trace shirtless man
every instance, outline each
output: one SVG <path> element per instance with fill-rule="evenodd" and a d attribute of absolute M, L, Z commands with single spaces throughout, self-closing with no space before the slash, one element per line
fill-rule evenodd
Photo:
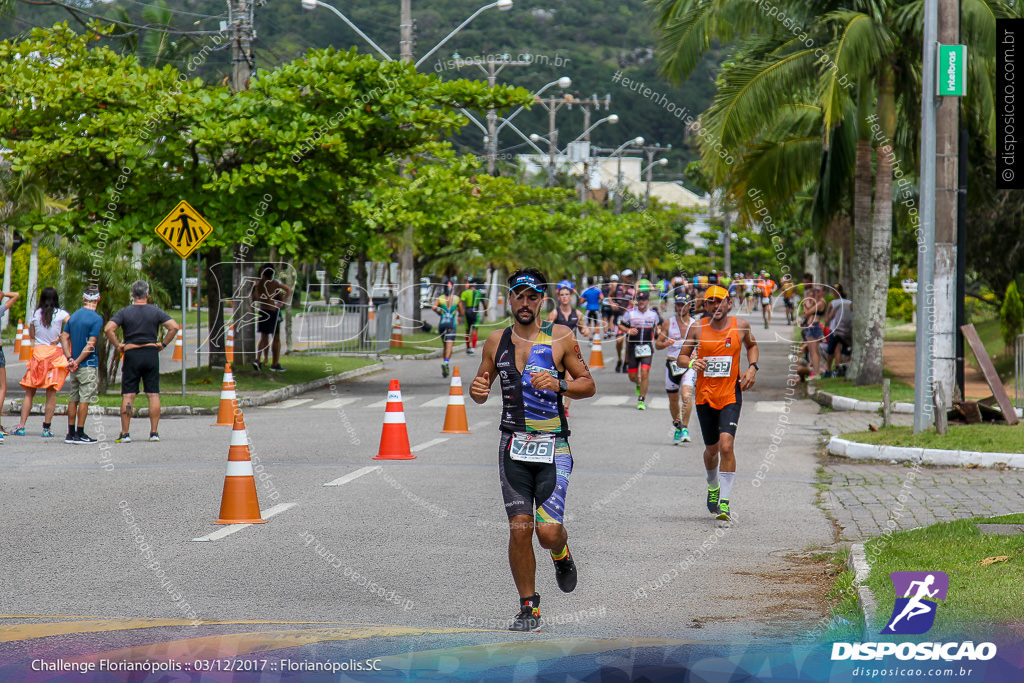
<path fill-rule="evenodd" d="M 253 364 L 257 371 L 261 373 L 264 364 L 270 361 L 272 350 L 272 363 L 268 369 L 282 373 L 285 369 L 279 364 L 280 352 L 280 338 L 279 334 L 281 309 L 291 298 L 292 288 L 274 277 L 275 272 L 272 264 L 265 264 L 260 271 L 260 277 L 254 286 L 252 292 L 252 300 L 257 310 L 257 331 L 260 336 L 258 343 L 256 359 Z"/>

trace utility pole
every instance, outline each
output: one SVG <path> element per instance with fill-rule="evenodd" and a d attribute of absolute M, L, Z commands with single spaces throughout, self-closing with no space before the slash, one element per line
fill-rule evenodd
<path fill-rule="evenodd" d="M 960 102 L 958 97 L 940 97 L 936 113 L 936 160 L 934 282 L 934 382 L 941 386 L 945 405 L 939 409 L 948 410 L 951 406 L 956 374 L 956 342 L 959 336 L 956 324 L 957 260 L 958 169 L 960 114 Z M 937 42 L 944 45 L 958 44 L 960 37 L 959 1 L 955 0 L 938 0 Z M 935 73 L 927 75 L 935 80 Z"/>
<path fill-rule="evenodd" d="M 419 319 L 417 286 L 414 280 L 414 262 L 413 245 L 415 236 L 413 225 L 407 225 L 404 231 L 403 243 L 399 250 L 399 293 L 396 301 L 403 334 L 411 333 L 413 324 Z M 400 11 L 400 61 L 413 62 L 413 26 L 411 0 L 401 0 Z M 404 176 L 405 161 L 400 164 L 401 171 Z"/>
<path fill-rule="evenodd" d="M 489 88 L 495 88 L 497 75 L 507 66 L 533 66 L 532 60 L 512 60 L 509 55 L 504 55 L 502 59 L 494 59 L 488 56 L 487 61 L 478 60 L 463 60 L 458 58 L 454 60 L 456 69 L 466 65 L 476 65 L 486 74 Z M 485 142 L 485 153 L 487 161 L 487 170 L 489 175 L 494 176 L 498 174 L 496 168 L 498 143 L 497 124 L 497 115 L 495 109 L 489 108 L 486 115 L 487 127 L 487 134 Z"/>
<path fill-rule="evenodd" d="M 933 352 L 932 325 L 934 298 L 935 251 L 936 119 L 936 81 L 935 74 L 937 51 L 937 0 L 925 0 L 924 11 L 922 86 L 921 109 L 922 122 L 920 136 L 920 215 L 921 242 L 918 249 L 917 327 L 915 353 L 914 418 L 913 431 L 916 435 L 933 424 Z"/>
<path fill-rule="evenodd" d="M 543 99 L 539 97 L 535 97 L 535 103 L 540 105 L 548 112 L 549 126 L 548 138 L 549 148 L 549 161 L 547 187 L 554 187 L 555 161 L 557 150 L 557 141 L 556 114 L 563 106 L 567 106 L 571 109 L 572 105 L 577 103 L 572 94 L 564 94 L 559 98 L 551 98 Z"/>
<path fill-rule="evenodd" d="M 234 349 L 236 365 L 247 367 L 256 360 L 255 317 L 253 313 L 251 299 L 240 283 L 251 282 L 255 275 L 254 255 L 247 245 L 236 243 L 233 248 L 233 280 L 237 289 L 233 294 L 233 319 L 239 321 L 235 330 Z M 231 32 L 232 58 L 232 91 L 237 93 L 248 89 L 254 68 L 252 45 L 254 37 L 254 0 L 229 0 L 229 28 Z M 218 310 L 211 317 L 211 324 L 214 317 L 221 317 Z M 221 327 L 223 333 L 223 321 Z"/>
<path fill-rule="evenodd" d="M 583 156 L 583 170 L 580 197 L 580 202 L 585 203 L 589 188 L 589 169 L 590 149 L 589 145 L 591 128 L 591 106 L 599 111 L 602 104 L 607 112 L 610 106 L 610 94 L 606 94 L 605 99 L 601 100 L 594 93 L 589 99 L 577 100 L 573 103 L 580 105 L 583 111 L 584 119 L 584 133 L 580 136 L 579 141 L 586 143 Z M 574 161 L 571 157 L 569 161 Z"/>

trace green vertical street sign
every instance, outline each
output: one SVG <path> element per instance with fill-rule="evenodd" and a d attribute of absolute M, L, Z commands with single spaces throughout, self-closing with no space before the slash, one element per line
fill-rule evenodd
<path fill-rule="evenodd" d="M 937 73 L 937 96 L 954 96 L 961 97 L 965 95 L 966 45 L 939 45 L 939 53 L 936 65 Z"/>

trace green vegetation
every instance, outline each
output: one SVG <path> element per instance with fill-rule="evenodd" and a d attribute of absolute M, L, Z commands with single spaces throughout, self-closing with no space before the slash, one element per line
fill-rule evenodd
<path fill-rule="evenodd" d="M 933 429 L 914 435 L 912 427 L 892 427 L 881 429 L 876 432 L 867 431 L 843 434 L 842 438 L 857 442 L 870 444 L 937 449 L 1011 453 L 1024 453 L 1024 423 L 1013 426 L 994 424 L 950 425 L 948 434 L 939 436 Z"/>
<path fill-rule="evenodd" d="M 233 366 L 233 375 L 238 393 L 263 392 L 315 380 L 373 364 L 375 360 L 363 358 L 327 356 L 310 356 L 298 354 L 281 357 L 281 365 L 286 368 L 286 372 L 276 372 L 266 371 L 258 374 L 254 369 Z M 186 389 L 192 391 L 215 392 L 218 396 L 222 387 L 223 369 L 189 368 L 186 374 Z M 166 392 L 180 392 L 181 382 L 180 370 L 161 373 L 161 389 Z"/>
<path fill-rule="evenodd" d="M 887 318 L 897 319 L 907 324 L 912 321 L 915 308 L 914 298 L 908 293 L 899 288 L 889 288 L 887 297 L 886 310 L 886 314 Z"/>
<path fill-rule="evenodd" d="M 858 605 L 856 587 L 854 582 L 855 574 L 848 569 L 847 561 L 849 549 L 845 547 L 830 555 L 826 573 L 834 578 L 832 587 L 826 595 L 829 604 L 830 624 L 823 638 L 830 641 L 858 639 L 863 630 L 864 618 Z"/>
<path fill-rule="evenodd" d="M 818 388 L 829 393 L 858 400 L 882 402 L 882 389 L 881 384 L 859 386 L 844 378 L 822 378 L 816 381 Z M 891 398 L 892 402 L 913 402 L 914 396 L 913 386 L 900 381 L 891 380 L 890 384 Z"/>
<path fill-rule="evenodd" d="M 960 520 L 937 524 L 921 529 L 897 532 L 889 538 L 874 538 L 866 544 L 867 556 L 874 558 L 868 584 L 879 604 L 878 620 L 887 619 L 892 612 L 895 596 L 889 573 L 897 571 L 937 570 L 948 574 L 950 582 L 948 594 L 937 611 L 935 624 L 926 637 L 933 640 L 969 633 L 974 640 L 1000 625 L 1024 621 L 1024 594 L 1019 588 L 1024 562 L 1024 535 L 1007 536 L 981 533 L 974 525 L 981 522 L 1019 524 L 1024 523 L 1024 514 L 1014 514 L 990 519 Z M 985 559 L 1006 556 L 1005 560 L 982 564 Z M 886 625 L 880 621 L 873 626 L 879 631 Z"/>
<path fill-rule="evenodd" d="M 1024 327 L 1024 305 L 1018 292 L 1016 282 L 1011 281 L 1007 287 L 999 315 L 1001 337 L 1007 350 L 1013 349 L 1016 337 L 1021 334 Z"/>

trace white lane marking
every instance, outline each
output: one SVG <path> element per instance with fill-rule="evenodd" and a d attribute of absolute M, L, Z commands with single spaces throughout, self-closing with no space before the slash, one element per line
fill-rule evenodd
<path fill-rule="evenodd" d="M 416 452 L 433 446 L 449 440 L 447 437 L 439 437 L 441 438 L 436 438 L 418 445 L 411 447 L 411 452 Z"/>
<path fill-rule="evenodd" d="M 783 401 L 755 401 L 755 412 L 776 413 L 783 413 L 787 403 Z"/>
<path fill-rule="evenodd" d="M 474 424 L 471 428 L 471 431 L 476 431 L 485 428 L 491 424 L 491 420 L 484 420 Z"/>
<path fill-rule="evenodd" d="M 448 394 L 430 400 L 420 405 L 420 407 L 442 407 L 447 406 L 449 398 Z"/>
<path fill-rule="evenodd" d="M 614 406 L 623 405 L 628 401 L 630 397 L 620 396 L 605 396 L 597 399 L 594 404 L 598 406 Z"/>
<path fill-rule="evenodd" d="M 276 404 L 265 406 L 264 407 L 268 409 L 288 409 L 296 407 L 303 404 L 312 402 L 315 399 L 308 398 L 303 399 L 288 399 Z"/>
<path fill-rule="evenodd" d="M 648 408 L 656 410 L 669 410 L 669 399 L 666 397 L 652 397 L 645 402 Z"/>
<path fill-rule="evenodd" d="M 349 404 L 357 402 L 360 399 L 356 397 L 347 397 L 343 398 L 336 398 L 324 401 L 311 406 L 310 409 L 336 409 Z"/>
<path fill-rule="evenodd" d="M 382 408 L 386 407 L 388 400 L 384 399 L 379 401 L 372 403 L 366 406 L 368 408 Z M 405 402 L 411 402 L 416 396 L 403 396 L 403 409 Z"/>
<path fill-rule="evenodd" d="M 382 466 L 367 466 L 343 476 L 330 482 L 323 484 L 323 486 L 340 486 L 371 472 L 382 469 Z"/>
<path fill-rule="evenodd" d="M 205 536 L 191 539 L 195 542 L 205 542 L 218 540 L 243 529 L 255 525 L 251 524 L 233 524 L 224 527 Z M 281 503 L 261 512 L 262 519 L 267 520 L 274 516 L 297 506 L 297 503 Z"/>

